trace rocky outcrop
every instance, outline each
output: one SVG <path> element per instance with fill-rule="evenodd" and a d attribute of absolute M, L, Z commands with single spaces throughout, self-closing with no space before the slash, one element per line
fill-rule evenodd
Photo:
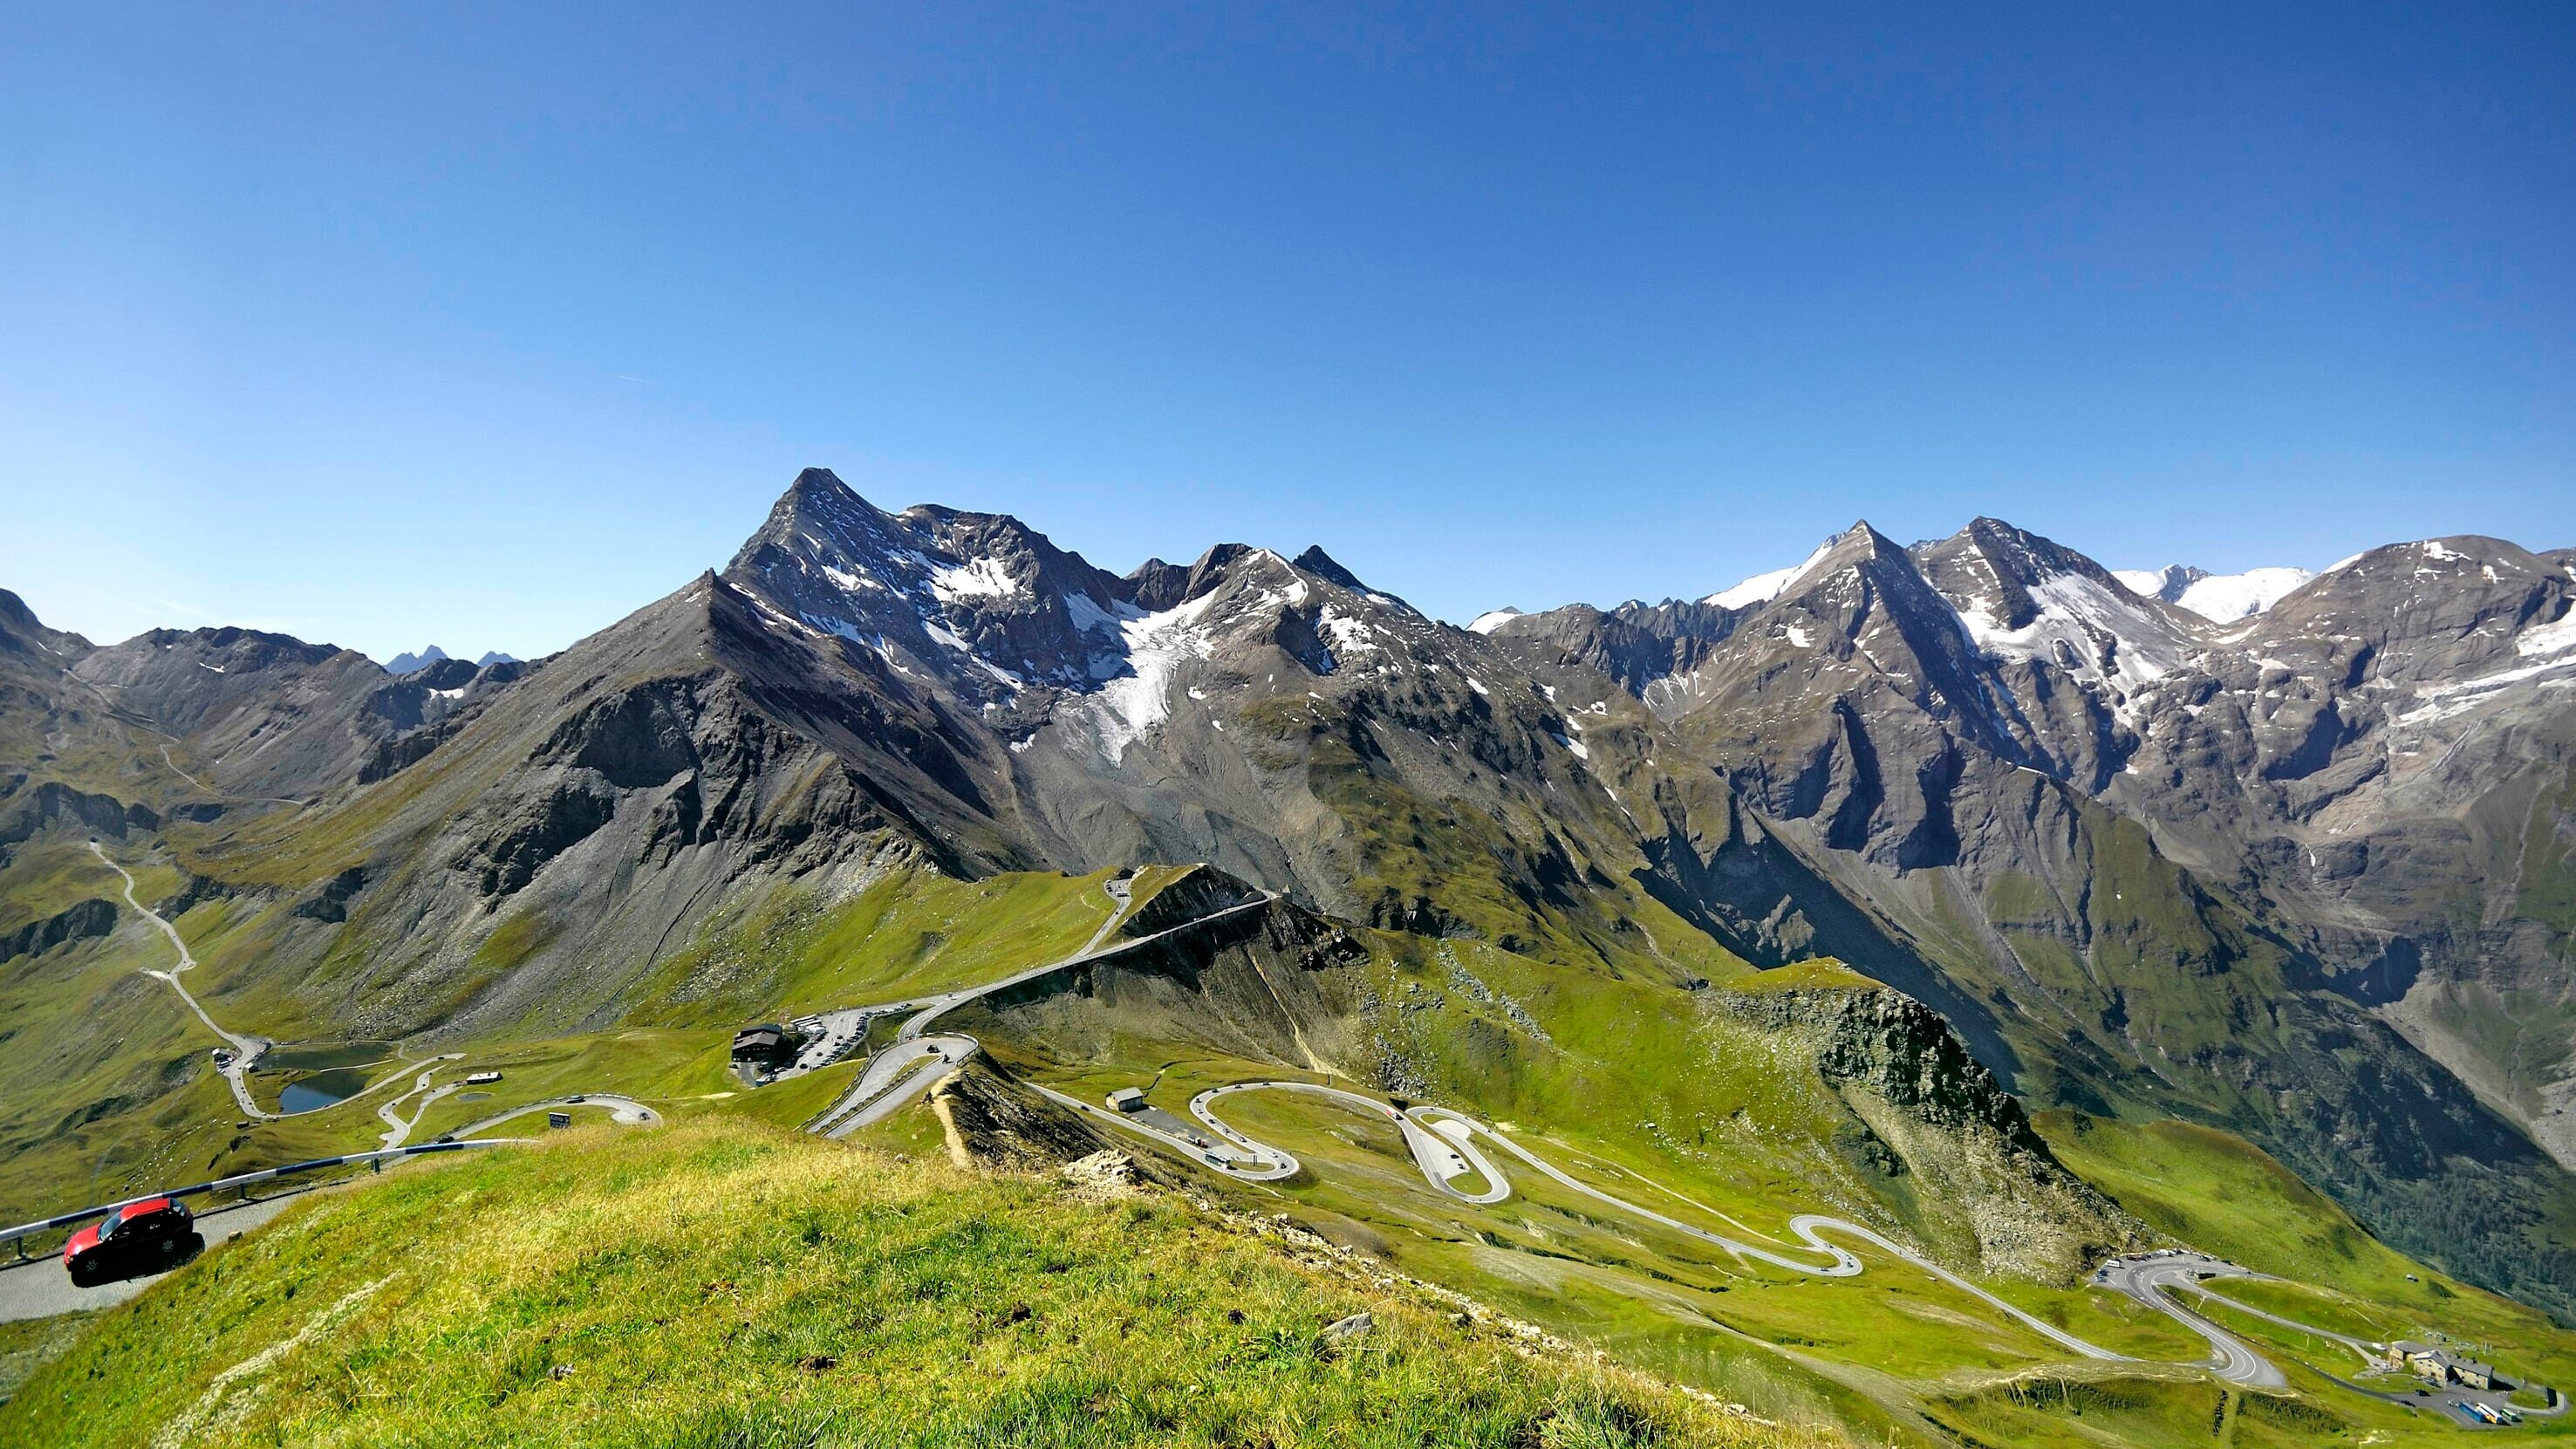
<path fill-rule="evenodd" d="M 1707 991 L 1708 1008 L 1796 1047 L 1812 1064 L 1818 1079 L 1857 1116 L 1862 1130 L 1837 1133 L 1837 1143 L 1863 1170 L 1884 1177 L 1910 1177 L 1923 1186 L 1907 1196 L 1925 1213 L 1962 1217 L 1984 1270 L 2062 1283 L 2074 1281 L 2104 1254 L 2145 1240 L 2146 1228 L 2059 1163 L 2018 1103 L 1974 1057 L 1944 1019 L 1911 997 L 1855 979 L 1855 984 Z"/>
<path fill-rule="evenodd" d="M 1191 867 L 1156 891 L 1151 898 L 1131 911 L 1120 923 L 1117 934 L 1128 939 L 1141 938 L 1192 922 L 1224 909 L 1244 904 L 1257 899 L 1261 893 L 1227 873 L 1202 865 Z"/>
<path fill-rule="evenodd" d="M 106 936 L 114 929 L 117 913 L 115 903 L 101 898 L 90 898 L 58 913 L 0 935 L 0 961 L 19 956 L 38 955 L 70 941 Z"/>
<path fill-rule="evenodd" d="M 47 782 L 24 789 L 22 775 L 5 788 L 0 788 L 0 847 L 25 841 L 52 824 L 64 823 L 103 835 L 124 839 L 130 829 L 148 831 L 159 828 L 162 820 L 149 806 L 124 802 L 107 794 L 84 792 L 58 782 Z"/>
<path fill-rule="evenodd" d="M 959 1165 L 1040 1171 L 1083 1160 L 1115 1156 L 1105 1138 L 1081 1117 L 1018 1087 L 1005 1070 L 980 1059 L 952 1073 L 931 1090 L 929 1101 L 942 1126 L 950 1157 Z M 1130 1162 L 1120 1180 L 1131 1181 L 1147 1176 Z"/>

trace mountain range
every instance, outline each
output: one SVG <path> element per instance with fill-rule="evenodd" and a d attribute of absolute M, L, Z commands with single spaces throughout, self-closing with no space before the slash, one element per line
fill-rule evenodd
<path fill-rule="evenodd" d="M 2031 1113 L 2206 1124 L 2248 1138 L 2407 1254 L 2576 1322 L 2576 640 L 2576 554 L 2469 536 L 2389 544 L 2321 572 L 2125 574 L 1994 518 L 1907 547 L 1858 522 L 1794 566 L 1700 598 L 1435 621 L 1311 547 L 1294 555 L 1234 543 L 1113 575 L 1012 517 L 925 506 L 887 513 L 822 469 L 802 473 L 730 561 L 545 660 L 397 660 L 241 629 L 162 630 L 101 647 L 0 602 L 0 846 L 31 881 L 46 842 L 84 831 L 165 851 L 164 899 L 223 939 L 224 996 L 271 1032 L 423 1043 L 716 1025 L 759 1010 L 780 935 L 889 881 L 974 883 L 1195 861 L 1280 899 L 1282 942 L 1347 932 L 1408 960 L 1509 961 L 1540 980 L 1619 982 L 1685 1003 L 1725 976 L 1827 957 L 1917 1003 Z M 1506 1022 L 1481 1044 L 1407 1036 L 1402 1002 L 1357 988 L 1323 995 L 1264 1052 L 1404 1090 L 1502 1093 L 1551 1048 Z M 176 1058 L 119 1062 L 95 1041 L 0 1036 L 0 1083 L 75 1083 L 0 1121 L 0 1155 L 81 1140 L 64 1172 L 122 1159 L 89 1125 L 156 1109 L 200 1069 Z M 53 918 L 31 884 L 0 909 L 0 939 Z M 1834 1139 L 1866 1162 L 1904 1134 L 1877 1118 Z M 1990 1212 L 1958 1208 L 1991 1263 L 2014 1258 Z M 2066 1207 L 2098 1236 L 2109 1209 Z"/>
<path fill-rule="evenodd" d="M 416 653 L 407 651 L 398 654 L 384 665 L 385 672 L 396 677 L 402 677 L 417 673 L 433 665 L 450 661 L 450 656 L 439 646 L 433 644 Z M 497 651 L 488 651 L 473 662 L 477 669 L 499 663 L 520 663 L 515 657 Z"/>

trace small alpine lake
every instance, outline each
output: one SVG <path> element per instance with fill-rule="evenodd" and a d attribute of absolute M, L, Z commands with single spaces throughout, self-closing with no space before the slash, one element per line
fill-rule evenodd
<path fill-rule="evenodd" d="M 367 1072 L 355 1067 L 343 1067 L 313 1073 L 286 1084 L 280 1092 L 280 1112 L 288 1116 L 333 1105 L 355 1095 L 367 1086 Z"/>

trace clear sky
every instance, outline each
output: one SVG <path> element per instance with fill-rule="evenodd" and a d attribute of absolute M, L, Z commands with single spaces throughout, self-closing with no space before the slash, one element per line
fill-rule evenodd
<path fill-rule="evenodd" d="M 722 563 L 801 465 L 828 465 L 874 500 L 1011 511 L 1113 570 L 1231 540 L 1328 551 L 1434 614 L 1708 592 L 1788 562 L 1858 516 L 1910 541 L 1994 513 L 2122 566 L 2323 564 L 2377 542 L 2460 531 L 2576 545 L 2576 5 L 1926 6 L 1630 9 L 1385 6 L 938 5 L 11 5 L 0 11 L 0 578 L 55 623 L 110 640 L 154 624 L 252 623 L 369 650 L 550 651 Z"/>

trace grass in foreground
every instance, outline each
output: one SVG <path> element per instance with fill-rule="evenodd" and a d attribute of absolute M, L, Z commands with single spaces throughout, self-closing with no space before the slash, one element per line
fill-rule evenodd
<path fill-rule="evenodd" d="M 1458 1324 L 1436 1300 L 1298 1262 L 1279 1245 L 1162 1197 L 1087 1202 L 1045 1179 L 986 1175 L 818 1142 L 752 1124 L 704 1120 L 647 1133 L 582 1132 L 545 1148 L 439 1164 L 310 1202 L 108 1314 L 0 1411 L 0 1441 L 71 1446 L 182 1440 L 193 1444 L 1082 1445 L 1577 1445 L 1822 1443 L 1818 1433 L 1750 1422 L 1665 1384 L 1571 1356 L 1525 1356 L 1489 1327 Z M 1338 1349 L 1320 1345 L 1324 1324 L 1366 1310 L 1376 1328 Z"/>

